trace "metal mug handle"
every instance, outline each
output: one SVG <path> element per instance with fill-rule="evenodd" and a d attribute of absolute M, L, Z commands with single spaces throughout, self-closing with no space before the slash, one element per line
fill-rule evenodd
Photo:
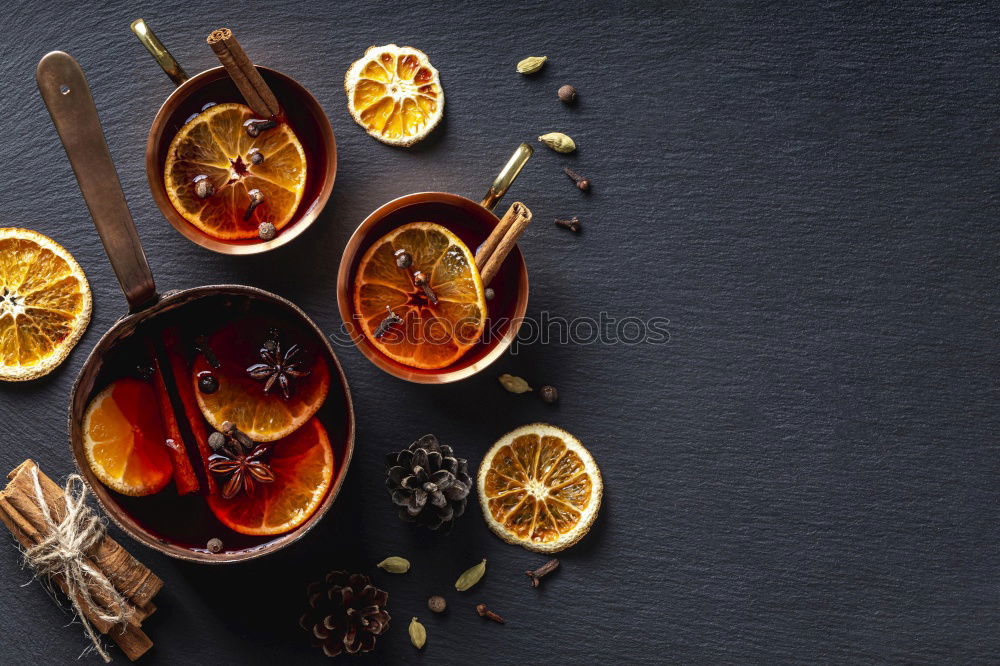
<path fill-rule="evenodd" d="M 169 76 L 176 86 L 180 86 L 189 78 L 186 72 L 147 25 L 143 18 L 132 21 L 131 29 L 137 37 L 161 67 L 165 73 Z"/>
<path fill-rule="evenodd" d="M 481 202 L 482 206 L 492 211 L 506 193 L 526 163 L 533 153 L 533 148 L 526 143 L 521 143 L 514 153 L 499 173 Z"/>
<path fill-rule="evenodd" d="M 132 313 L 157 300 L 154 281 L 131 216 L 100 123 L 98 114 L 85 75 L 77 62 L 69 54 L 56 50 L 43 57 L 37 66 L 36 81 L 70 161 L 84 199 Z"/>

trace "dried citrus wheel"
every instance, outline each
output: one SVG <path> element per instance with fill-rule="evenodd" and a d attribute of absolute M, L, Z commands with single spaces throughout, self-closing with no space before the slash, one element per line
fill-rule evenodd
<path fill-rule="evenodd" d="M 261 362 L 261 348 L 266 341 L 261 339 L 260 332 L 269 329 L 266 323 L 254 320 L 244 320 L 239 327 L 227 326 L 209 337 L 208 346 L 219 363 L 219 368 L 212 367 L 204 353 L 195 359 L 190 379 L 200 409 L 206 420 L 217 430 L 222 430 L 222 424 L 228 420 L 253 440 L 263 442 L 276 440 L 287 436 L 300 427 L 313 416 L 325 400 L 330 385 L 329 370 L 323 358 L 301 347 L 293 359 L 302 363 L 301 370 L 308 372 L 307 376 L 291 378 L 289 398 L 285 399 L 277 382 L 266 393 L 267 379 L 256 379 L 247 372 L 248 368 Z M 206 393 L 198 388 L 198 374 L 209 371 L 218 379 L 218 389 L 213 393 Z M 288 354 L 295 341 L 291 339 L 280 339 L 280 355 Z"/>
<path fill-rule="evenodd" d="M 416 222 L 399 227 L 374 243 L 361 259 L 354 284 L 354 305 L 364 334 L 373 345 L 392 359 L 409 366 L 424 369 L 435 369 L 449 366 L 478 341 L 484 329 L 487 310 L 483 286 L 473 255 L 465 244 L 447 228 L 430 222 Z M 423 273 L 438 303 L 431 302 L 423 289 L 414 284 L 415 271 Z M 374 335 L 387 316 L 387 306 L 401 321 L 387 328 L 379 338 Z M 405 250 L 413 260 L 407 268 L 399 268 L 395 252 Z"/>
<path fill-rule="evenodd" d="M 63 361 L 82 335 L 90 320 L 92 305 L 90 289 L 84 272 L 69 252 L 49 238 L 32 230 L 13 228 L 0 228 L 0 380 L 21 381 L 33 379 L 49 373 Z"/>
<path fill-rule="evenodd" d="M 352 64 L 345 76 L 345 89 L 347 94 L 349 111 L 356 122 L 367 130 L 370 135 L 386 144 L 407 147 L 426 137 L 438 124 L 443 114 L 444 96 L 437 71 L 430 63 L 426 54 L 417 49 L 389 44 L 381 47 L 373 46 L 368 48 L 363 57 Z"/>
<path fill-rule="evenodd" d="M 248 106 L 236 103 L 212 105 L 186 122 L 171 141 L 164 169 L 165 188 L 173 206 L 187 221 L 208 235 L 224 240 L 257 239 L 259 223 L 272 222 L 279 231 L 291 221 L 302 198 L 306 180 L 307 166 L 303 147 L 288 124 L 281 122 L 251 138 L 247 130 L 248 123 L 259 120 Z M 247 217 L 254 190 L 264 197 Z"/>
<path fill-rule="evenodd" d="M 163 489 L 172 478 L 173 467 L 167 449 L 155 391 L 150 384 L 133 378 L 122 378 L 112 383 L 91 400 L 85 412 L 82 429 L 84 450 L 90 468 L 101 482 L 113 490 L 126 495 L 137 496 L 153 494 Z"/>
<path fill-rule="evenodd" d="M 521 427 L 505 435 L 488 451 L 479 468 L 477 480 L 480 504 L 490 529 L 506 541 L 537 552 L 556 552 L 573 545 L 589 531 L 601 504 L 603 484 L 600 472 L 591 454 L 573 435 L 552 425 L 536 423 Z"/>
<path fill-rule="evenodd" d="M 228 500 L 219 495 L 212 495 L 207 498 L 210 508 L 219 521 L 239 533 L 251 535 L 275 535 L 290 531 L 304 523 L 316 510 L 322 502 L 331 484 L 334 471 L 334 456 L 325 430 L 317 419 L 312 419 L 288 437 L 272 444 L 272 452 L 266 462 L 275 476 L 274 482 L 265 484 L 256 483 L 252 494 L 242 493 Z"/>

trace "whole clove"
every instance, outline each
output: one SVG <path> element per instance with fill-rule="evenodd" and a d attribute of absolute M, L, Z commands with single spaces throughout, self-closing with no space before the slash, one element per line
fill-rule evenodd
<path fill-rule="evenodd" d="M 573 232 L 579 232 L 582 227 L 578 218 L 575 216 L 570 219 L 555 219 L 555 225 L 566 229 Z"/>
<path fill-rule="evenodd" d="M 476 606 L 476 612 L 480 617 L 484 617 L 500 624 L 505 624 L 505 620 L 500 616 L 494 612 L 488 609 L 484 603 L 481 603 Z"/>
<path fill-rule="evenodd" d="M 413 272 L 413 279 L 414 285 L 420 287 L 423 291 L 426 298 L 433 304 L 437 304 L 438 300 L 436 295 L 431 287 L 430 288 L 428 277 L 421 271 L 418 270 Z"/>
<path fill-rule="evenodd" d="M 582 191 L 588 191 L 590 187 L 590 183 L 589 179 L 583 177 L 569 167 L 564 167 L 564 172 L 569 178 L 575 182 L 578 188 Z"/>
<path fill-rule="evenodd" d="M 373 334 L 376 339 L 383 337 L 389 330 L 392 326 L 403 322 L 402 318 L 400 317 L 391 310 L 390 306 L 386 306 L 387 315 L 379 324 Z"/>
<path fill-rule="evenodd" d="M 244 220 L 249 220 L 249 219 L 253 212 L 264 200 L 264 195 L 260 190 L 255 188 L 250 190 L 248 193 L 250 198 L 250 202 L 244 215 Z"/>
<path fill-rule="evenodd" d="M 540 584 L 540 579 L 558 568 L 561 562 L 556 558 L 553 558 L 541 566 L 534 570 L 528 570 L 524 573 L 531 579 L 531 584 L 533 588 L 538 588 Z"/>
<path fill-rule="evenodd" d="M 272 128 L 276 126 L 277 122 L 273 120 L 256 120 L 246 123 L 246 132 L 251 137 L 257 137 L 261 132 Z"/>

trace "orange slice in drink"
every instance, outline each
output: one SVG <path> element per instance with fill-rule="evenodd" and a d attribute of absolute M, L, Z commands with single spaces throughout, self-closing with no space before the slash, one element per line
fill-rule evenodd
<path fill-rule="evenodd" d="M 309 372 L 305 377 L 291 378 L 290 395 L 286 400 L 276 383 L 269 392 L 265 392 L 266 380 L 256 379 L 248 374 L 247 369 L 261 361 L 261 348 L 264 342 L 257 333 L 268 330 L 266 324 L 254 321 L 244 321 L 239 327 L 229 326 L 220 330 L 209 338 L 208 345 L 221 367 L 213 368 L 204 354 L 196 358 L 188 381 L 192 382 L 199 407 L 206 420 L 217 430 L 222 430 L 222 424 L 228 420 L 254 441 L 265 442 L 277 440 L 289 435 L 309 420 L 321 406 L 329 390 L 330 378 L 328 367 L 324 359 L 306 349 L 297 353 L 295 359 L 303 362 L 302 370 Z M 213 393 L 206 393 L 198 388 L 198 374 L 210 371 L 218 380 L 219 389 Z M 280 339 L 281 351 L 287 353 L 294 340 Z"/>
<path fill-rule="evenodd" d="M 447 228 L 430 222 L 416 222 L 399 227 L 374 243 L 361 259 L 356 275 L 353 295 L 355 312 L 360 315 L 360 325 L 366 338 L 384 354 L 405 365 L 423 369 L 443 368 L 454 362 L 479 340 L 485 326 L 487 308 L 483 286 L 473 255 L 465 244 Z M 433 303 L 422 288 L 414 283 L 415 271 L 423 273 L 437 301 Z M 406 251 L 413 261 L 407 268 L 399 268 L 396 251 Z M 401 320 L 396 324 L 379 329 L 390 311 Z"/>
<path fill-rule="evenodd" d="M 317 419 L 312 419 L 287 438 L 273 443 L 267 462 L 276 479 L 271 483 L 255 485 L 252 494 L 241 493 L 231 499 L 225 499 L 220 495 L 208 496 L 207 501 L 212 511 L 219 521 L 239 533 L 251 535 L 275 535 L 290 531 L 303 524 L 319 507 L 332 483 L 335 462 L 331 446 L 324 428 Z"/>
<path fill-rule="evenodd" d="M 163 489 L 172 478 L 173 468 L 169 455 L 155 391 L 150 384 L 133 378 L 123 378 L 114 382 L 92 399 L 85 412 L 82 429 L 84 450 L 90 468 L 101 482 L 113 490 L 126 495 L 137 496 L 153 494 Z"/>
<path fill-rule="evenodd" d="M 574 544 L 588 532 L 598 513 L 603 493 L 603 484 L 600 472 L 592 456 L 579 440 L 565 430 L 546 424 L 536 423 L 521 427 L 505 435 L 488 451 L 479 468 L 477 479 L 480 504 L 487 523 L 496 534 L 509 543 L 516 544 L 530 550 L 549 553 L 563 550 Z"/>
<path fill-rule="evenodd" d="M 356 122 L 377 140 L 390 145 L 408 147 L 427 136 L 437 125 L 443 116 L 444 96 L 437 71 L 430 63 L 427 55 L 418 49 L 390 44 L 381 47 L 371 46 L 361 58 L 352 64 L 345 76 L 345 90 L 347 94 L 349 111 Z"/>
<path fill-rule="evenodd" d="M 0 380 L 19 381 L 34 379 L 49 373 L 62 362 L 81 337 L 90 320 L 92 305 L 90 289 L 84 272 L 69 252 L 48 237 L 28 229 L 0 228 Z"/>
<path fill-rule="evenodd" d="M 247 131 L 247 123 L 259 120 L 248 106 L 236 103 L 226 103 L 212 106 L 193 117 L 175 134 L 168 151 L 164 171 L 164 183 L 172 205 L 188 222 L 208 235 L 224 240 L 258 239 L 258 224 L 268 221 L 279 231 L 291 221 L 302 199 L 306 181 L 306 158 L 302 145 L 287 123 L 280 122 L 252 138 Z M 262 201 L 247 215 L 252 196 L 262 196 Z"/>

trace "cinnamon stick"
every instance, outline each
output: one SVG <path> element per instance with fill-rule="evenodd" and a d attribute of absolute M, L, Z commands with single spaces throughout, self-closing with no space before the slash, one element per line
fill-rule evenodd
<path fill-rule="evenodd" d="M 164 328 L 162 335 L 163 347 L 176 390 L 184 410 L 184 417 L 190 429 L 195 446 L 196 451 L 189 451 L 189 456 L 197 454 L 204 477 L 205 492 L 210 495 L 217 494 L 217 484 L 215 478 L 208 470 L 208 458 L 213 453 L 208 443 L 209 433 L 198 405 L 193 382 L 191 378 L 191 370 L 181 351 L 181 333 L 176 327 Z"/>
<path fill-rule="evenodd" d="M 200 486 L 194 469 L 188 455 L 183 437 L 179 427 L 168 390 L 163 366 L 151 340 L 147 340 L 147 350 L 152 360 L 154 371 L 154 387 L 158 396 L 160 412 L 166 439 L 165 444 L 171 459 L 174 472 L 173 477 L 176 490 L 179 495 L 190 494 L 198 491 Z"/>
<path fill-rule="evenodd" d="M 272 118 L 279 115 L 281 110 L 276 97 L 228 28 L 219 28 L 208 35 L 207 41 L 234 82 L 247 103 L 255 113 L 264 118 Z"/>
<path fill-rule="evenodd" d="M 137 607 L 144 607 L 163 587 L 163 581 L 106 534 L 88 555 L 120 593 Z M 30 478 L 31 469 L 38 466 L 29 458 L 8 474 L 9 484 L 1 494 L 9 495 L 16 493 L 30 498 L 34 496 L 33 484 Z M 66 513 L 64 491 L 39 469 L 40 485 L 53 518 L 57 523 L 62 521 Z M 34 511 L 25 516 L 40 531 L 45 531 L 45 522 L 37 505 Z"/>
<path fill-rule="evenodd" d="M 496 275 L 507 256 L 514 247 L 518 239 L 532 220 L 532 212 L 521 202 L 514 202 L 477 253 L 475 259 L 480 272 L 483 285 L 488 285 Z"/>
<path fill-rule="evenodd" d="M 78 593 L 75 600 L 86 615 L 93 627 L 103 634 L 109 635 L 131 661 L 135 661 L 152 647 L 153 643 L 140 627 L 141 621 L 156 609 L 153 605 L 135 613 L 123 627 L 119 628 L 99 616 L 96 610 L 85 603 Z M 16 506 L 30 503 L 30 499 L 21 496 L 20 489 L 13 489 L 10 486 L 0 493 L 0 520 L 23 547 L 27 549 L 41 542 L 42 535 L 31 522 Z M 119 610 L 100 590 L 91 590 L 96 600 L 111 610 Z M 62 574 L 53 576 L 51 580 L 65 594 L 69 594 L 65 578 Z M 87 563 L 91 566 L 97 566 L 88 558 Z"/>

